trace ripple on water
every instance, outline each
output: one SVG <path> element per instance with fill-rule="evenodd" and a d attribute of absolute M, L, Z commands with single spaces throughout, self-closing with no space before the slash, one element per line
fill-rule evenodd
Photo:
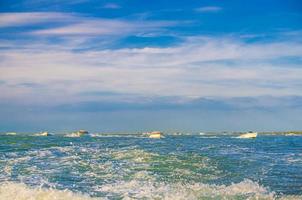
<path fill-rule="evenodd" d="M 195 139 L 185 138 L 186 142 L 181 142 L 181 148 L 175 148 L 175 140 L 168 144 L 169 140 L 151 140 L 132 138 L 69 138 L 60 137 L 57 142 L 50 141 L 50 143 L 41 145 L 40 141 L 47 139 L 39 137 L 39 144 L 35 145 L 32 140 L 18 143 L 21 150 L 3 151 L 0 156 L 0 199 L 33 200 L 64 199 L 91 199 L 96 196 L 102 199 L 244 199 L 275 199 L 278 195 L 270 190 L 277 191 L 280 199 L 302 199 L 302 196 L 282 196 L 279 192 L 282 188 L 286 191 L 293 191 L 293 188 L 285 188 L 285 184 L 299 187 L 298 177 L 299 167 L 301 166 L 300 151 L 296 150 L 281 151 L 279 146 L 268 147 L 272 141 L 265 145 L 253 145 L 230 138 L 224 139 L 211 139 L 203 138 L 201 143 Z M 281 181 L 281 189 L 275 190 L 272 186 L 278 189 L 279 185 L 274 186 L 272 180 Z M 32 145 L 25 150 L 22 145 L 28 142 Z M 285 193 L 288 194 L 300 194 L 298 190 L 296 193 Z M 262 142 L 268 142 L 265 140 L 256 140 Z M 16 145 L 10 143 L 8 147 Z M 263 187 L 262 184 L 270 188 Z"/>

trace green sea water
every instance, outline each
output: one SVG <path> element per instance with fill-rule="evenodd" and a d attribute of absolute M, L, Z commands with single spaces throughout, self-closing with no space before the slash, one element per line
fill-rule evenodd
<path fill-rule="evenodd" d="M 254 139 L 239 139 L 231 135 L 212 134 L 208 135 L 192 135 L 178 136 L 168 135 L 162 139 L 152 139 L 135 135 L 106 135 L 96 134 L 84 137 L 67 137 L 60 134 L 47 137 L 40 137 L 26 134 L 8 135 L 1 134 L 0 139 L 0 199 L 43 199 L 111 199 L 302 199 L 302 136 L 261 135 Z"/>

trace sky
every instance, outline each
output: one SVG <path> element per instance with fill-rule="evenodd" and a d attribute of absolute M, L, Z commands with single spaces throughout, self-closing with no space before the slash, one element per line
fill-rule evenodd
<path fill-rule="evenodd" d="M 92 0 L 0 0 L 0 131 L 12 131 L 29 132 L 46 130 L 60 132 L 84 129 L 94 132 L 134 132 L 160 130 L 171 132 L 230 131 L 241 131 L 302 130 L 302 2 L 298 0 L 226 0 L 174 0 L 116 0 L 112 1 Z"/>

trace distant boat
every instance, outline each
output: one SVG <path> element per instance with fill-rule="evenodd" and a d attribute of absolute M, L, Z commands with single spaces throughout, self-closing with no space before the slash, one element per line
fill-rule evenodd
<path fill-rule="evenodd" d="M 48 132 L 46 131 L 44 132 L 42 132 L 35 135 L 37 136 L 50 136 L 52 135 Z"/>
<path fill-rule="evenodd" d="M 181 136 L 183 134 L 180 132 L 175 132 L 170 135 L 177 136 Z"/>
<path fill-rule="evenodd" d="M 85 130 L 79 130 L 79 131 L 71 133 L 71 134 L 66 135 L 66 137 L 81 137 L 89 134 L 89 132 Z"/>
<path fill-rule="evenodd" d="M 292 132 L 285 134 L 285 136 L 300 136 L 301 134 L 296 133 Z"/>
<path fill-rule="evenodd" d="M 162 132 L 158 131 L 154 131 L 149 134 L 149 138 L 158 138 L 156 139 L 163 138 L 164 137 Z"/>
<path fill-rule="evenodd" d="M 90 133 L 88 131 L 84 130 L 80 130 L 76 133 L 80 136 L 88 135 Z"/>
<path fill-rule="evenodd" d="M 259 133 L 255 132 L 250 131 L 250 132 L 243 134 L 237 137 L 240 138 L 245 139 L 256 138 L 258 134 Z"/>
<path fill-rule="evenodd" d="M 15 132 L 7 132 L 6 135 L 17 135 L 17 133 Z"/>

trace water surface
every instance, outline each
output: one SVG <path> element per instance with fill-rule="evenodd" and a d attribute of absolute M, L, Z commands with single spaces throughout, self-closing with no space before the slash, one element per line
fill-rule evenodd
<path fill-rule="evenodd" d="M 41 137 L 21 134 L 12 136 L 0 135 L 0 199 L 24 199 L 28 198 L 45 199 L 181 199 L 302 199 L 302 136 L 291 136 L 261 135 L 255 139 L 239 139 L 229 135 L 209 135 L 167 136 L 163 139 L 152 139 L 129 135 L 121 136 L 111 136 L 95 135 L 91 137 L 66 137 L 62 135 L 56 135 L 49 137 Z"/>

